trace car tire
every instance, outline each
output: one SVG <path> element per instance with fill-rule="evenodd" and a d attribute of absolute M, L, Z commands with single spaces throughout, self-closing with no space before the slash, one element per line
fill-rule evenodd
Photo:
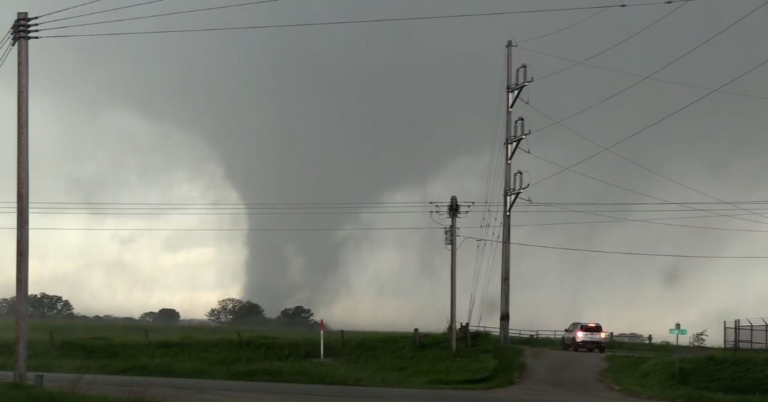
<path fill-rule="evenodd" d="M 573 352 L 578 352 L 579 350 L 578 344 L 577 343 L 575 339 L 572 339 L 572 341 L 571 348 Z"/>
<path fill-rule="evenodd" d="M 566 351 L 570 348 L 568 346 L 565 342 L 564 336 L 562 339 L 561 337 L 561 350 Z"/>
<path fill-rule="evenodd" d="M 600 349 L 599 347 L 599 353 L 605 353 L 606 349 L 605 347 L 601 347 Z"/>
<path fill-rule="evenodd" d="M 589 348 L 586 350 L 590 353 L 592 353 L 596 350 L 593 348 Z"/>

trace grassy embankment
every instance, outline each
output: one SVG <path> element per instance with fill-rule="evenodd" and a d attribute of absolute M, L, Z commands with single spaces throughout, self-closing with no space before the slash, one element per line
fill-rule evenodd
<path fill-rule="evenodd" d="M 625 391 L 633 394 L 678 401 L 715 402 L 768 402 L 768 354 L 735 353 L 728 351 L 722 351 L 704 355 L 680 358 L 678 371 L 676 376 L 676 361 L 674 356 L 667 355 L 649 356 L 622 356 L 616 355 L 608 357 L 609 365 L 605 375 L 611 382 Z"/>
<path fill-rule="evenodd" d="M 319 334 L 312 332 L 288 331 L 259 331 L 240 329 L 241 340 L 235 329 L 208 327 L 164 327 L 135 324 L 109 324 L 66 322 L 31 322 L 29 351 L 29 367 L 33 371 L 235 380 L 391 387 L 482 389 L 512 384 L 523 361 L 522 350 L 517 347 L 502 348 L 488 336 L 478 336 L 472 349 L 462 350 L 455 359 L 450 356 L 445 335 L 422 335 L 422 347 L 415 347 L 411 334 L 398 334 L 346 332 L 343 346 L 340 331 L 328 331 L 325 336 L 325 361 L 319 361 Z M 11 370 L 13 366 L 13 322 L 0 322 L 0 370 Z"/>
<path fill-rule="evenodd" d="M 149 400 L 116 398 L 112 397 L 84 395 L 77 394 L 60 391 L 44 390 L 26 386 L 23 387 L 15 384 L 0 384 L 0 401 L 7 402 L 149 402 Z"/>

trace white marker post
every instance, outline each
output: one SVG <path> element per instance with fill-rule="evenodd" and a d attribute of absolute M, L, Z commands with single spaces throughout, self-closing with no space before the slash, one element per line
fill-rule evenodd
<path fill-rule="evenodd" d="M 324 358 L 324 323 L 322 319 L 321 318 L 320 325 L 320 357 L 322 361 Z"/>

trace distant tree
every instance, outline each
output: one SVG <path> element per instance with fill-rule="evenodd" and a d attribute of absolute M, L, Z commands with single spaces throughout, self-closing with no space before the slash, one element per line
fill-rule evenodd
<path fill-rule="evenodd" d="M 9 318 L 15 316 L 15 298 L 0 298 L 0 317 L 5 318 Z"/>
<path fill-rule="evenodd" d="M 290 308 L 284 308 L 276 319 L 278 322 L 286 324 L 290 326 L 303 327 L 313 327 L 318 323 L 313 319 L 314 315 L 311 309 L 306 308 L 302 306 L 298 306 Z"/>
<path fill-rule="evenodd" d="M 708 331 L 706 328 L 705 330 L 693 334 L 691 341 L 691 346 L 696 347 L 706 347 L 706 339 L 708 336 Z"/>
<path fill-rule="evenodd" d="M 139 318 L 139 321 L 151 323 L 154 321 L 156 316 L 157 316 L 157 312 L 151 311 L 150 312 L 146 312 L 141 314 Z"/>
<path fill-rule="evenodd" d="M 213 308 L 205 314 L 209 321 L 219 325 L 227 325 L 232 323 L 236 318 L 238 310 L 241 309 L 244 304 L 242 300 L 235 298 L 226 298 L 218 301 L 217 306 Z"/>
<path fill-rule="evenodd" d="M 74 308 L 71 302 L 58 295 L 50 295 L 46 293 L 41 293 L 37 294 L 30 294 L 28 297 L 28 305 L 29 317 L 35 319 L 50 319 L 71 318 L 75 317 Z M 0 316 L 5 317 L 15 316 L 16 308 L 16 298 L 15 297 L 0 299 Z"/>
<path fill-rule="evenodd" d="M 266 318 L 264 310 L 259 304 L 249 301 L 244 301 L 234 298 L 226 298 L 219 301 L 216 307 L 213 308 L 205 315 L 210 321 L 219 325 L 229 325 L 233 324 L 250 325 L 255 325 L 264 323 Z"/>
<path fill-rule="evenodd" d="M 179 323 L 181 317 L 179 312 L 174 309 L 166 308 L 161 308 L 157 313 L 153 320 L 153 323 L 171 325 L 175 325 Z"/>
<path fill-rule="evenodd" d="M 264 309 L 259 304 L 249 301 L 245 301 L 241 307 L 236 312 L 234 321 L 236 324 L 253 325 L 257 325 L 263 322 L 266 318 Z"/>

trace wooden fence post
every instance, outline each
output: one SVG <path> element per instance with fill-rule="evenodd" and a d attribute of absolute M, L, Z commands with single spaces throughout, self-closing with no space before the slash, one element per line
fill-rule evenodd
<path fill-rule="evenodd" d="M 244 349 L 245 347 L 245 345 L 241 334 L 240 331 L 236 331 L 237 334 L 241 345 Z"/>
<path fill-rule="evenodd" d="M 50 339 L 51 347 L 55 347 L 54 333 L 52 329 L 50 332 Z"/>
<path fill-rule="evenodd" d="M 466 341 L 467 348 L 471 348 L 472 347 L 471 338 L 471 334 L 470 325 L 468 322 L 465 327 L 465 331 L 467 342 Z"/>
<path fill-rule="evenodd" d="M 420 329 L 416 328 L 414 330 L 414 337 L 415 345 L 418 347 L 420 345 L 419 336 L 419 330 Z"/>
<path fill-rule="evenodd" d="M 341 348 L 344 349 L 345 345 L 345 334 L 344 330 L 341 330 Z"/>

